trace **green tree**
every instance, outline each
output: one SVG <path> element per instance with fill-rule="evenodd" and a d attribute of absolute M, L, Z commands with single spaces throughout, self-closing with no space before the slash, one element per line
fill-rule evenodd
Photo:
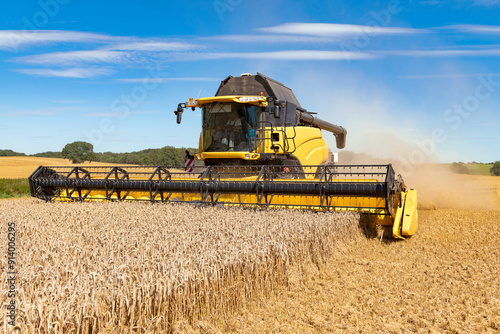
<path fill-rule="evenodd" d="M 500 161 L 496 161 L 490 170 L 490 172 L 491 174 L 496 176 L 500 176 Z"/>
<path fill-rule="evenodd" d="M 30 156 L 39 157 L 58 158 L 63 158 L 62 155 L 62 153 L 60 152 L 46 151 L 48 152 L 45 152 L 33 154 Z"/>
<path fill-rule="evenodd" d="M 26 154 L 22 153 L 15 152 L 9 149 L 0 149 L 0 156 L 26 156 Z"/>
<path fill-rule="evenodd" d="M 93 145 L 87 142 L 77 141 L 66 145 L 62 151 L 62 156 L 66 159 L 72 160 L 72 163 L 81 163 L 87 161 L 97 160 L 97 155 L 93 151 Z"/>

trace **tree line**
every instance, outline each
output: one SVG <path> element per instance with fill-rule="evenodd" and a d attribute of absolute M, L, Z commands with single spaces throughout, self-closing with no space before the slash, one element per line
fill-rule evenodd
<path fill-rule="evenodd" d="M 61 158 L 68 159 L 75 163 L 80 163 L 88 161 L 122 164 L 153 165 L 162 166 L 183 166 L 187 150 L 192 154 L 197 153 L 197 149 L 190 148 L 167 146 L 156 149 L 147 149 L 139 151 L 124 153 L 117 153 L 109 152 L 99 153 L 93 151 L 93 145 L 87 142 L 77 141 L 66 145 L 61 152 L 55 152 L 51 151 L 29 155 L 38 157 Z M 15 152 L 11 150 L 0 150 L 0 156 L 27 156 L 27 154 Z"/>
<path fill-rule="evenodd" d="M 157 149 L 147 149 L 139 151 L 126 153 L 115 153 L 111 152 L 97 153 L 93 152 L 93 145 L 87 142 L 78 141 L 66 145 L 61 152 L 63 158 L 72 160 L 73 163 L 80 163 L 86 161 L 91 161 L 121 164 L 154 165 L 161 166 L 184 166 L 184 159 L 186 155 L 185 151 L 194 152 L 194 149 L 178 148 L 171 146 L 167 146 Z"/>
<path fill-rule="evenodd" d="M 26 156 L 26 154 L 17 152 L 12 151 L 14 150 L 4 149 L 0 149 L 0 157 L 7 156 Z"/>

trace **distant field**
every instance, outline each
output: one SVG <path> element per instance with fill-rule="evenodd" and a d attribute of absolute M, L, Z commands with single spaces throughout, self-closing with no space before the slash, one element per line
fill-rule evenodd
<path fill-rule="evenodd" d="M 493 164 L 479 164 L 469 163 L 471 164 L 467 164 L 468 169 L 470 170 L 472 174 L 485 175 L 490 175 L 490 170 L 493 166 Z"/>
<path fill-rule="evenodd" d="M 35 171 L 37 167 L 42 165 L 47 166 L 113 166 L 117 164 L 109 163 L 95 162 L 79 164 L 72 164 L 70 160 L 53 158 L 31 157 L 17 157 L 0 157 L 0 179 L 14 179 L 27 178 Z"/>

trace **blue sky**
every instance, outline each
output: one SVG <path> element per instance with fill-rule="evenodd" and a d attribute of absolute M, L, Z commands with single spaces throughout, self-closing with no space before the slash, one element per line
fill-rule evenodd
<path fill-rule="evenodd" d="M 398 158 L 413 163 L 424 161 L 500 161 L 500 0 L 424 1 L 257 1 L 235 0 L 198 1 L 149 1 L 139 5 L 136 1 L 110 1 L 42 0 L 3 3 L 0 17 L 0 147 L 27 153 L 61 150 L 66 143 L 82 139 L 93 143 L 95 152 L 123 152 L 167 146 L 197 146 L 200 127 L 200 112 L 186 111 L 181 125 L 176 125 L 173 111 L 178 104 L 190 98 L 213 96 L 221 80 L 230 75 L 260 72 L 292 88 L 303 107 L 318 112 L 319 117 L 348 129 L 347 149 L 377 156 Z M 324 133 L 327 143 L 335 150 L 333 135 Z"/>

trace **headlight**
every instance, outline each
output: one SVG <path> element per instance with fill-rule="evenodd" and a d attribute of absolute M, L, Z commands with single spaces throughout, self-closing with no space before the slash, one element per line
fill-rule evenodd
<path fill-rule="evenodd" d="M 245 159 L 250 159 L 250 154 L 246 153 L 248 154 L 245 154 Z"/>
<path fill-rule="evenodd" d="M 193 107 L 197 105 L 197 100 L 194 100 L 190 99 L 189 101 L 185 103 L 186 107 Z"/>

